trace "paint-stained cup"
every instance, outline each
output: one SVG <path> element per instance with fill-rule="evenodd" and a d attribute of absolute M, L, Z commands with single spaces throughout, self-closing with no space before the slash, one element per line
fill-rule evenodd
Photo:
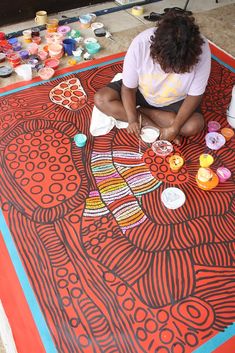
<path fill-rule="evenodd" d="M 76 50 L 76 41 L 73 39 L 67 38 L 69 39 L 64 39 L 63 41 L 63 45 L 65 53 L 70 56 L 70 55 L 74 54 L 72 52 Z"/>
<path fill-rule="evenodd" d="M 39 11 L 36 12 L 35 22 L 39 25 L 45 25 L 47 22 L 47 12 L 43 10 Z"/>

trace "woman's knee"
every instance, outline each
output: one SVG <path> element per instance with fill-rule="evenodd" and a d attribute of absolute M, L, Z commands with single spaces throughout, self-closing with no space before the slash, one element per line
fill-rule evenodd
<path fill-rule="evenodd" d="M 181 130 L 181 134 L 184 136 L 191 136 L 195 135 L 203 130 L 205 123 L 203 115 L 199 113 L 194 113 L 184 126 L 183 126 Z"/>

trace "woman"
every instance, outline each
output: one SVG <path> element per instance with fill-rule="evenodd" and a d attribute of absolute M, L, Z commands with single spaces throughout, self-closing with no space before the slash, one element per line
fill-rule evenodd
<path fill-rule="evenodd" d="M 204 120 L 200 108 L 200 103 L 207 84 L 211 65 L 211 54 L 207 40 L 202 37 L 193 17 L 176 10 L 170 10 L 162 17 L 157 27 L 148 29 L 139 34 L 132 42 L 124 59 L 123 74 L 122 80 L 108 84 L 108 86 L 98 91 L 95 96 L 95 106 L 107 115 L 111 116 L 118 120 L 128 122 L 128 132 L 139 136 L 140 132 L 139 115 L 142 116 L 143 125 L 151 125 L 160 128 L 160 138 L 179 143 L 179 136 L 192 136 L 203 130 Z"/>

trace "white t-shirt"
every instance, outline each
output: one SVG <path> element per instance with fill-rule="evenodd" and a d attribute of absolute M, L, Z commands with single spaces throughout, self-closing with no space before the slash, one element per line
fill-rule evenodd
<path fill-rule="evenodd" d="M 148 103 L 153 106 L 157 107 L 166 106 L 183 99 L 188 95 L 196 96 L 204 93 L 210 73 L 211 65 L 211 54 L 208 42 L 203 36 L 204 43 L 202 47 L 202 53 L 198 62 L 191 72 L 182 74 L 170 73 L 165 73 L 161 68 L 159 64 L 154 62 L 150 55 L 150 37 L 153 35 L 156 28 L 151 28 L 144 31 L 135 37 L 127 51 L 124 61 L 123 72 L 123 82 L 126 87 L 130 88 L 134 88 L 138 87 Z"/>

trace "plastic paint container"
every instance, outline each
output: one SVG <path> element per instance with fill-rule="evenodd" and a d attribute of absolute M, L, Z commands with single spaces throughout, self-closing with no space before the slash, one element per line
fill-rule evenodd
<path fill-rule="evenodd" d="M 5 78 L 9 77 L 12 73 L 13 71 L 13 69 L 11 67 L 7 66 L 0 66 L 0 77 Z"/>
<path fill-rule="evenodd" d="M 151 126 L 146 126 L 141 129 L 141 133 L 140 136 L 143 141 L 147 143 L 152 143 L 157 140 L 158 136 L 159 138 L 160 133 L 159 129 L 156 128 Z"/>
<path fill-rule="evenodd" d="M 210 154 L 203 154 L 201 155 L 200 155 L 199 159 L 200 165 L 201 167 L 206 168 L 210 167 L 210 165 L 212 165 L 214 161 L 213 155 L 212 157 Z"/>
<path fill-rule="evenodd" d="M 32 28 L 31 33 L 32 37 L 39 37 L 40 35 L 40 29 L 36 27 L 34 28 Z"/>
<path fill-rule="evenodd" d="M 98 53 L 101 47 L 99 43 L 95 42 L 92 42 L 88 43 L 85 45 L 86 49 L 89 54 L 94 54 Z"/>
<path fill-rule="evenodd" d="M 152 150 L 158 155 L 164 157 L 170 154 L 173 150 L 173 146 L 169 141 L 165 140 L 157 140 L 159 141 L 155 141 L 152 145 Z"/>
<path fill-rule="evenodd" d="M 48 58 L 50 59 L 46 59 L 45 62 L 45 66 L 50 67 L 54 69 L 57 69 L 59 65 L 60 61 L 58 59 L 54 58 Z"/>
<path fill-rule="evenodd" d="M 224 182 L 228 180 L 231 176 L 231 171 L 227 168 L 223 167 L 219 167 L 216 171 L 217 176 L 219 177 L 219 181 L 223 183 Z"/>
<path fill-rule="evenodd" d="M 74 136 L 74 140 L 77 147 L 84 147 L 86 145 L 87 137 L 85 134 L 77 134 Z"/>
<path fill-rule="evenodd" d="M 4 53 L 0 53 L 0 63 L 4 62 L 6 58 L 6 55 Z"/>
<path fill-rule="evenodd" d="M 221 126 L 217 121 L 209 121 L 208 124 L 208 131 L 211 132 L 215 132 L 219 130 Z"/>
<path fill-rule="evenodd" d="M 168 208 L 169 209 L 176 209 L 180 207 L 185 203 L 186 199 L 184 192 L 180 189 L 175 187 L 169 187 L 162 192 L 161 197 L 161 201 L 163 202 L 164 206 Z"/>
<path fill-rule="evenodd" d="M 222 129 L 221 130 L 221 134 L 225 137 L 226 141 L 229 141 L 234 135 L 234 131 L 230 128 L 224 128 Z"/>
<path fill-rule="evenodd" d="M 205 137 L 207 147 L 213 150 L 217 150 L 221 148 L 226 142 L 225 138 L 222 134 L 215 132 L 209 132 Z"/>
<path fill-rule="evenodd" d="M 38 76 L 39 75 L 41 79 L 46 80 L 48 80 L 53 77 L 54 73 L 54 69 L 53 69 L 49 67 L 45 67 L 41 68 L 38 72 Z"/>

